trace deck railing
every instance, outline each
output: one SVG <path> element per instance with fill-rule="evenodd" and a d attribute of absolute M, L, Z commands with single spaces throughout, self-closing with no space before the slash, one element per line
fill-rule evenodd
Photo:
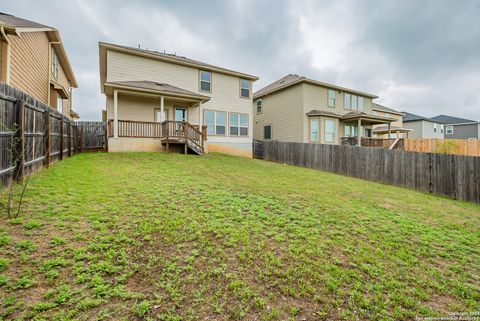
<path fill-rule="evenodd" d="M 126 120 L 118 120 L 118 137 L 149 138 L 158 138 L 170 140 L 172 142 L 176 140 L 187 143 L 189 142 L 204 150 L 206 138 L 206 130 L 207 126 L 202 126 L 202 131 L 199 130 L 199 126 L 190 124 L 191 123 L 180 121 L 165 121 L 161 123 L 159 122 L 138 121 Z M 108 120 L 108 137 L 113 137 L 114 135 L 113 120 Z"/>
<path fill-rule="evenodd" d="M 163 121 L 162 124 L 162 138 L 170 139 L 177 139 L 189 141 L 198 147 L 204 150 L 204 144 L 206 140 L 206 126 L 202 126 L 202 131 L 199 130 L 199 126 L 193 125 L 187 122 L 177 121 Z"/>

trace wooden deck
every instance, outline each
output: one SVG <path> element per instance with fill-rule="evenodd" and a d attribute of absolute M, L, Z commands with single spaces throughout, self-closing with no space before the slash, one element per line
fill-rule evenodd
<path fill-rule="evenodd" d="M 118 137 L 149 138 L 154 138 L 161 139 L 161 143 L 165 146 L 166 152 L 169 152 L 171 145 L 183 145 L 185 154 L 187 154 L 189 150 L 199 155 L 205 155 L 206 126 L 203 126 L 201 131 L 197 125 L 193 125 L 187 122 L 181 121 L 148 122 L 144 121 L 118 120 Z M 113 137 L 114 133 L 113 126 L 113 120 L 109 120 L 108 125 L 108 137 Z"/>

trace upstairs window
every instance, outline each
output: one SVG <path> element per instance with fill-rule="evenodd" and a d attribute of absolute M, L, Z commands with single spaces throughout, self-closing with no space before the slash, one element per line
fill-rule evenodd
<path fill-rule="evenodd" d="M 249 125 L 248 116 L 247 114 L 231 113 L 230 112 L 229 116 L 230 136 L 248 136 L 248 129 Z"/>
<path fill-rule="evenodd" d="M 358 97 L 355 95 L 351 95 L 351 109 L 354 110 L 358 110 L 358 106 L 357 101 Z"/>
<path fill-rule="evenodd" d="M 250 81 L 244 79 L 240 79 L 240 97 L 245 98 L 250 98 Z"/>
<path fill-rule="evenodd" d="M 263 112 L 262 99 L 258 99 L 256 102 L 256 110 L 257 114 L 259 114 Z"/>
<path fill-rule="evenodd" d="M 51 67 L 52 71 L 51 69 L 52 76 L 56 79 L 58 79 L 59 67 L 59 62 L 58 57 L 54 49 L 52 47 Z"/>
<path fill-rule="evenodd" d="M 336 99 L 336 94 L 335 90 L 328 89 L 328 107 L 335 107 Z"/>
<path fill-rule="evenodd" d="M 358 99 L 358 111 L 363 112 L 364 110 L 364 97 L 359 96 Z"/>
<path fill-rule="evenodd" d="M 213 111 L 209 110 L 205 110 L 204 113 L 204 123 L 207 127 L 207 134 L 212 135 L 225 135 L 226 129 L 226 112 Z"/>
<path fill-rule="evenodd" d="M 344 106 L 345 104 L 344 108 L 347 110 L 351 110 L 351 95 L 347 93 L 345 93 L 345 101 Z"/>
<path fill-rule="evenodd" d="M 211 80 L 212 76 L 211 72 L 200 70 L 200 91 L 205 92 L 211 92 Z"/>

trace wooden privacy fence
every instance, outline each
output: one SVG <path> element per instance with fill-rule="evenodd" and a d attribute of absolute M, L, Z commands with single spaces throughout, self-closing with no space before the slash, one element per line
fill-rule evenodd
<path fill-rule="evenodd" d="M 79 135 L 78 128 L 82 128 L 83 122 L 74 122 L 61 113 L 19 90 L 0 82 L 0 180 L 3 186 L 10 184 L 13 179 L 18 179 L 54 162 L 71 156 L 75 153 L 81 151 L 82 144 L 86 141 L 85 131 L 80 131 L 83 135 Z M 102 123 L 103 135 L 105 137 L 105 127 Z M 97 128 L 101 127 L 97 123 Z"/>
<path fill-rule="evenodd" d="M 404 148 L 406 151 L 425 152 L 448 154 L 454 154 L 470 156 L 480 156 L 480 140 L 473 140 L 451 139 L 405 139 L 404 144 Z"/>
<path fill-rule="evenodd" d="M 381 148 L 284 142 L 264 140 L 262 141 L 254 141 L 254 157 L 277 162 L 320 170 L 355 177 L 362 179 L 444 195 L 457 199 L 480 203 L 480 157 L 427 153 L 408 152 L 401 150 L 392 150 Z"/>

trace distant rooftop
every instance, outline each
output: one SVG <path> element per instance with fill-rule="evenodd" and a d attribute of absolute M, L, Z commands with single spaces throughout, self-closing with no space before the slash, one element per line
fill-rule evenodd
<path fill-rule="evenodd" d="M 478 121 L 462 118 L 446 115 L 439 115 L 432 118 L 430 119 L 447 124 L 451 124 L 470 123 L 474 123 L 478 122 Z"/>
<path fill-rule="evenodd" d="M 372 94 L 343 87 L 315 80 L 302 76 L 295 74 L 289 74 L 259 90 L 254 93 L 254 98 L 258 98 L 263 96 L 277 91 L 294 85 L 300 83 L 305 82 L 311 84 L 325 87 L 361 95 L 372 98 L 378 98 L 378 96 Z"/>
<path fill-rule="evenodd" d="M 52 27 L 41 24 L 25 19 L 13 16 L 13 15 L 1 12 L 0 13 L 0 23 L 1 25 L 5 25 L 17 28 L 29 28 L 42 29 L 44 28 L 53 29 Z"/>

